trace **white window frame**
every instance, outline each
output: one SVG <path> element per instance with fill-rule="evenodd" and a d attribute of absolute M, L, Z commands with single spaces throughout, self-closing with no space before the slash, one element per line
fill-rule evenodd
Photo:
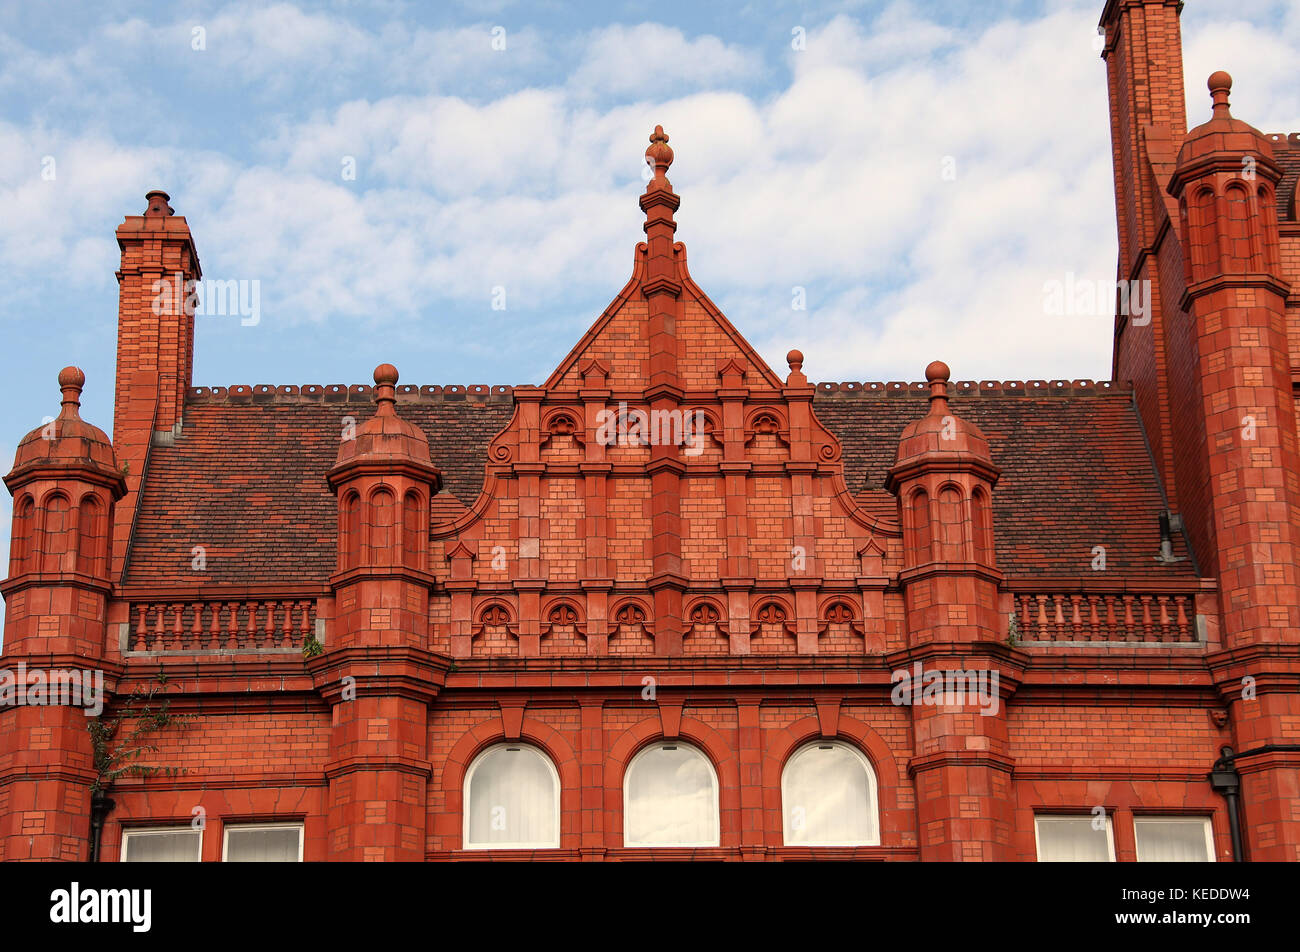
<path fill-rule="evenodd" d="M 783 845 L 796 848 L 811 847 L 851 847 L 880 845 L 880 817 L 877 779 L 872 765 L 862 752 L 853 745 L 840 740 L 817 739 L 801 745 L 790 755 L 782 769 L 781 782 L 781 801 Z M 873 821 L 872 828 L 873 836 L 860 841 L 843 841 L 790 843 L 790 837 L 787 789 L 787 778 L 790 765 L 805 751 L 811 748 L 828 746 L 843 749 L 855 756 L 865 770 L 868 780 L 868 793 Z"/>
<path fill-rule="evenodd" d="M 1143 862 L 1140 843 L 1137 832 L 1137 827 L 1144 821 L 1159 822 L 1174 822 L 1187 824 L 1202 823 L 1205 835 L 1208 862 L 1216 862 L 1217 858 L 1213 835 L 1212 818 L 1204 815 L 1169 815 L 1147 814 L 1134 816 L 1134 839 L 1136 858 L 1137 862 Z"/>
<path fill-rule="evenodd" d="M 1039 820 L 1059 818 L 1085 819 L 1090 822 L 1095 818 L 1089 813 L 1077 813 L 1056 812 L 1052 813 L 1035 813 L 1034 818 L 1035 846 L 1035 861 L 1040 862 L 1057 862 L 1055 861 L 1041 859 L 1041 846 L 1039 834 Z M 1116 862 L 1113 822 L 1113 818 L 1108 812 L 1106 816 L 1107 862 Z"/>
<path fill-rule="evenodd" d="M 159 834 L 198 834 L 198 845 L 194 862 L 202 862 L 203 849 L 204 828 L 196 829 L 189 824 L 178 824 L 166 826 L 134 827 L 123 827 L 122 836 L 119 852 L 119 862 L 130 862 L 127 858 L 127 846 L 129 838 L 136 835 Z"/>
<path fill-rule="evenodd" d="M 623 843 L 626 848 L 673 849 L 716 848 L 720 847 L 720 788 L 716 770 L 709 756 L 699 747 L 693 743 L 677 741 L 669 741 L 661 739 L 646 745 L 629 761 L 623 776 L 622 792 L 623 802 Z M 708 768 L 712 785 L 713 805 L 713 824 L 711 840 L 691 843 L 674 843 L 670 844 L 641 842 L 630 840 L 628 835 L 629 797 L 629 788 L 628 779 L 638 761 L 653 750 L 667 747 L 688 748 L 700 756 Z"/>
<path fill-rule="evenodd" d="M 520 849 L 526 850 L 555 849 L 560 848 L 561 826 L 561 804 L 562 788 L 558 772 L 549 754 L 536 744 L 522 742 L 505 742 L 494 744 L 483 750 L 475 757 L 466 773 L 462 786 L 462 848 L 466 850 L 497 850 Z M 495 752 L 514 748 L 530 750 L 539 756 L 546 765 L 551 776 L 554 794 L 554 825 L 555 835 L 554 840 L 544 844 L 534 843 L 483 843 L 475 844 L 470 842 L 471 784 L 476 770 L 485 759 Z"/>
<path fill-rule="evenodd" d="M 303 862 L 304 841 L 305 837 L 304 825 L 302 821 L 274 822 L 237 822 L 233 823 L 223 822 L 223 837 L 222 862 L 228 862 L 228 856 L 229 834 L 232 829 L 238 831 L 251 829 L 270 830 L 292 829 L 298 831 L 298 853 L 296 862 Z"/>

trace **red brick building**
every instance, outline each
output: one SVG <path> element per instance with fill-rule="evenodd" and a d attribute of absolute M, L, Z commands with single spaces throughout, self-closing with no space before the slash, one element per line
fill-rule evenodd
<path fill-rule="evenodd" d="M 927 383 L 809 383 L 796 350 L 776 373 L 691 279 L 677 229 L 669 140 L 656 128 L 631 279 L 542 386 L 413 386 L 384 364 L 370 386 L 192 386 L 193 315 L 153 308 L 156 280 L 201 277 L 194 236 L 161 191 L 116 230 L 122 253 L 114 440 L 77 416 L 83 374 L 65 369 L 61 417 L 25 438 L 5 482 L 15 499 L 3 659 L 6 671 L 102 673 L 110 705 L 164 673 L 172 710 L 194 716 L 152 734 L 148 762 L 182 772 L 119 779 L 109 788 L 99 858 L 425 860 L 504 857 L 967 860 L 1300 858 L 1300 600 L 1295 386 L 1300 354 L 1300 226 L 1296 198 L 1300 136 L 1264 135 L 1230 114 L 1227 74 L 1211 76 L 1212 116 L 1186 131 L 1177 0 L 1110 0 L 1104 11 L 1122 280 L 1151 282 L 1147 318 L 1116 317 L 1113 381 L 954 381 L 941 361 L 926 368 Z M 0 859 L 86 859 L 96 767 L 84 710 L 37 701 L 0 707 Z"/>

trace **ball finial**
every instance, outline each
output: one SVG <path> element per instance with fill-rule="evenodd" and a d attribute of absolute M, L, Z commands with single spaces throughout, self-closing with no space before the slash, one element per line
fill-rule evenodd
<path fill-rule="evenodd" d="M 932 383 L 938 381 L 942 381 L 947 382 L 950 378 L 950 369 L 947 364 L 939 360 L 935 360 L 928 365 L 925 372 L 927 381 Z"/>
<path fill-rule="evenodd" d="M 390 387 L 396 385 L 399 378 L 398 369 L 391 364 L 386 363 L 376 366 L 373 377 L 376 385 Z"/>
<path fill-rule="evenodd" d="M 79 367 L 69 366 L 62 369 L 58 375 L 58 383 L 62 393 L 61 407 L 61 418 L 73 418 L 77 416 L 80 401 L 80 397 L 85 381 L 85 374 Z"/>
<path fill-rule="evenodd" d="M 792 348 L 787 355 L 787 362 L 791 371 L 796 372 L 801 370 L 804 360 L 804 356 L 801 351 Z"/>
<path fill-rule="evenodd" d="M 1207 82 L 1212 98 L 1214 115 L 1229 116 L 1229 96 L 1232 86 L 1232 77 L 1225 71 L 1220 70 L 1211 74 Z"/>

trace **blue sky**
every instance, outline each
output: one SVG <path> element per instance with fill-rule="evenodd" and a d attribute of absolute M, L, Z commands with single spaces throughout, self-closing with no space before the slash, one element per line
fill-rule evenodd
<path fill-rule="evenodd" d="M 73 362 L 88 373 L 83 416 L 110 428 L 116 326 L 115 227 L 160 186 L 190 223 L 207 278 L 260 281 L 260 323 L 248 327 L 233 317 L 198 317 L 194 382 L 201 385 L 366 382 L 377 362 L 396 362 L 405 383 L 540 383 L 627 280 L 641 223 L 642 154 L 654 123 L 664 124 L 677 155 L 670 176 L 684 201 L 677 217 L 695 278 L 774 366 L 798 346 L 811 380 L 917 379 L 931 358 L 947 359 L 958 378 L 1107 378 L 1110 368 L 1110 318 L 1044 314 L 1045 281 L 1113 279 L 1116 250 L 1104 70 L 1093 43 L 1102 1 L 1065 2 L 424 4 L 355 1 L 334 3 L 10 3 L 0 13 L 0 321 L 4 343 L 0 453 L 9 462 L 19 438 L 57 410 L 56 371 Z M 1217 67 L 1235 74 L 1234 112 L 1268 132 L 1300 130 L 1300 92 L 1293 81 L 1300 12 L 1292 2 L 1188 0 L 1183 18 L 1191 122 L 1208 117 L 1204 78 Z M 792 309 L 793 287 L 805 288 L 807 310 Z M 0 524 L 5 551 L 10 518 L 6 494 Z M 505 310 L 492 310 L 495 288 L 505 288 Z"/>

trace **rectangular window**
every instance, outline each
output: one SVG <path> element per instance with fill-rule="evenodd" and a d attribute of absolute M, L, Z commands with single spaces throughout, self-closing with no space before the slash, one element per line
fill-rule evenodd
<path fill-rule="evenodd" d="M 1080 816 L 1039 816 L 1035 818 L 1035 827 L 1038 861 L 1043 862 L 1113 862 L 1115 858 L 1111 817 Z"/>
<path fill-rule="evenodd" d="M 303 828 L 301 823 L 287 824 L 225 825 L 223 862 L 302 862 Z"/>
<path fill-rule="evenodd" d="M 1214 862 L 1215 856 L 1210 817 L 1135 817 L 1134 822 L 1137 857 L 1138 862 Z"/>
<path fill-rule="evenodd" d="M 121 862 L 199 862 L 201 857 L 202 831 L 186 827 L 124 830 L 121 852 Z"/>

